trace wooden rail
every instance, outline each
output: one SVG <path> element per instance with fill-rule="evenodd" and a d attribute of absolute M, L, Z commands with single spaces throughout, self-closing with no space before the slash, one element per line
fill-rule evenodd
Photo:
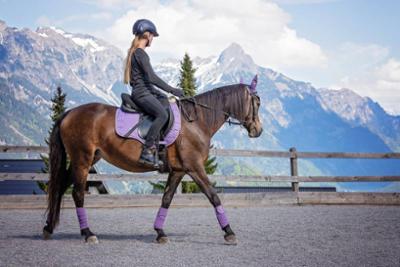
<path fill-rule="evenodd" d="M 400 204 L 400 193 L 339 193 L 317 192 L 311 193 L 299 192 L 299 182 L 348 182 L 361 181 L 365 182 L 382 181 L 395 181 L 400 182 L 400 176 L 298 176 L 298 158 L 327 158 L 380 159 L 400 159 L 400 153 L 360 153 L 338 152 L 297 152 L 296 148 L 292 148 L 288 151 L 266 151 L 219 149 L 211 149 L 209 154 L 217 156 L 240 157 L 270 157 L 289 158 L 290 162 L 290 176 L 252 175 L 210 175 L 209 178 L 213 181 L 247 181 L 292 182 L 292 192 L 296 195 L 296 201 L 292 200 L 293 195 L 288 195 L 290 199 L 289 203 L 306 204 L 319 204 L 323 203 L 328 204 L 340 203 L 355 204 L 375 204 Z M 154 181 L 165 180 L 167 176 L 164 174 L 151 173 L 153 174 L 130 173 L 132 174 L 89 174 L 88 180 L 93 181 L 112 180 L 116 179 L 127 180 L 137 180 Z M 48 174 L 40 173 L 0 173 L 0 180 L 48 180 Z M 48 153 L 48 148 L 41 146 L 0 146 L 0 153 Z"/>
<path fill-rule="evenodd" d="M 369 159 L 400 159 L 400 153 L 365 153 L 343 152 L 298 152 L 294 149 L 293 151 L 268 151 L 246 150 L 220 149 L 214 149 L 216 148 L 210 150 L 210 155 L 218 156 L 239 157 L 267 157 L 290 158 L 346 158 Z M 48 153 L 48 147 L 44 146 L 0 146 L 0 153 Z"/>
<path fill-rule="evenodd" d="M 214 181 L 228 180 L 239 181 L 266 181 L 275 182 L 279 181 L 292 182 L 293 191 L 298 192 L 298 182 L 330 182 L 379 181 L 400 181 L 400 176 L 298 176 L 298 158 L 338 158 L 377 159 L 400 159 L 400 153 L 366 153 L 332 152 L 297 152 L 296 148 L 292 148 L 288 151 L 268 151 L 246 150 L 220 149 L 211 149 L 209 154 L 217 156 L 240 157 L 269 157 L 290 158 L 290 176 L 251 175 L 210 175 L 209 177 Z M 105 175 L 97 174 L 90 174 L 87 180 L 108 180 L 112 179 L 133 180 L 141 180 L 154 181 L 167 178 L 165 174 L 109 174 Z M 0 146 L 0 153 L 48 153 L 48 147 L 42 146 Z M 48 180 L 47 174 L 6 173 L 0 173 L 0 180 L 14 179 L 17 180 Z"/>
<path fill-rule="evenodd" d="M 285 182 L 299 183 L 300 182 L 350 182 L 361 181 L 365 182 L 378 181 L 400 181 L 400 176 L 280 176 L 258 175 L 209 175 L 208 177 L 213 181 L 241 181 L 245 182 L 252 181 Z M 167 174 L 147 174 L 133 173 L 131 174 L 89 174 L 88 179 L 90 181 L 115 180 L 121 180 L 154 181 L 164 180 L 167 178 Z M 27 180 L 44 181 L 48 180 L 48 174 L 44 173 L 0 173 L 0 180 Z M 185 177 L 184 180 L 189 178 Z"/>
<path fill-rule="evenodd" d="M 261 206 L 284 205 L 314 205 L 318 204 L 341 205 L 352 205 L 356 204 L 369 205 L 400 205 L 400 193 L 363 193 L 353 192 L 349 193 L 337 192 L 292 192 L 247 193 L 223 194 L 218 194 L 225 207 L 240 207 L 249 206 L 254 207 Z M 162 194 L 152 194 L 148 195 L 85 195 L 85 207 L 94 208 L 136 207 L 159 207 L 161 202 Z M 11 195 L 7 196 L 0 196 L 0 209 L 43 209 L 47 208 L 46 195 Z M 203 193 L 197 194 L 176 194 L 173 199 L 172 206 L 179 207 L 209 207 L 210 203 Z M 76 208 L 71 195 L 65 195 L 62 206 L 64 208 Z"/>

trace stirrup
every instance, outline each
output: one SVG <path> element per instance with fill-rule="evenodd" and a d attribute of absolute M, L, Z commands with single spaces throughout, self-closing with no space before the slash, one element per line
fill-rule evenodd
<path fill-rule="evenodd" d="M 147 165 L 154 165 L 155 158 L 153 152 L 150 156 L 150 153 L 144 153 L 144 152 L 146 148 L 143 148 L 143 149 L 140 156 L 139 160 L 139 164 L 140 163 Z"/>
<path fill-rule="evenodd" d="M 138 162 L 141 164 L 148 166 L 154 166 L 154 162 L 152 162 L 148 160 L 141 158 L 140 157 Z"/>
<path fill-rule="evenodd" d="M 160 165 L 163 166 L 163 162 L 158 160 L 158 154 L 157 147 L 154 149 L 156 149 L 154 153 L 152 153 L 152 155 L 147 154 L 148 157 L 145 156 L 147 155 L 143 153 L 143 152 L 146 148 L 143 148 L 142 152 L 139 159 L 139 163 L 143 164 L 149 167 L 152 167 L 158 169 L 160 168 Z M 152 150 L 148 148 L 146 149 L 149 149 L 150 151 Z"/>
<path fill-rule="evenodd" d="M 139 164 L 140 163 L 149 167 L 154 167 L 152 168 L 158 169 L 163 168 L 164 163 L 160 159 L 156 164 L 155 160 L 154 162 L 149 161 L 145 159 L 140 158 L 139 160 Z"/>

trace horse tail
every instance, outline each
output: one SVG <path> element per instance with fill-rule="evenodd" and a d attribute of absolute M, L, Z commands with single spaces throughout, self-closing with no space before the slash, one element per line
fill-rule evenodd
<path fill-rule="evenodd" d="M 48 205 L 46 212 L 48 216 L 47 217 L 47 223 L 53 230 L 59 221 L 60 210 L 62 198 L 66 188 L 69 185 L 68 182 L 67 157 L 64 145 L 61 138 L 60 130 L 60 126 L 62 121 L 69 112 L 69 111 L 61 116 L 55 123 L 50 136 L 50 142 L 49 146 L 50 150 L 49 155 L 49 169 L 50 173 L 48 187 L 48 195 L 47 199 Z"/>

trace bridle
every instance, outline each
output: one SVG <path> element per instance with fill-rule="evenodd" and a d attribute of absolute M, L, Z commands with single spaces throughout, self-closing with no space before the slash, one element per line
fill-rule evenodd
<path fill-rule="evenodd" d="M 242 126 L 246 128 L 246 124 L 249 120 L 240 120 L 236 118 L 234 118 L 231 114 L 220 109 L 216 109 L 205 104 L 199 103 L 198 103 L 194 97 L 186 97 L 184 98 L 180 98 L 177 102 L 181 102 L 185 101 L 193 103 L 196 107 L 197 106 L 217 112 L 223 113 L 226 117 L 224 123 L 228 123 L 230 127 L 232 125 L 237 125 Z M 250 107 L 252 108 L 251 116 L 253 121 L 256 116 L 256 113 L 255 100 L 260 100 L 259 96 L 255 93 L 251 93 L 251 103 Z M 191 119 L 184 108 L 183 109 L 183 105 L 179 105 L 181 108 L 182 113 L 186 119 L 190 122 L 195 121 L 198 119 L 196 108 L 194 109 L 196 115 L 195 119 Z"/>
<path fill-rule="evenodd" d="M 219 109 L 216 109 L 207 105 L 201 103 L 197 103 L 196 99 L 193 97 L 182 98 L 177 101 L 187 101 L 192 103 L 195 105 L 195 109 L 196 119 L 191 120 L 189 116 L 183 107 L 183 105 L 179 105 L 182 113 L 186 119 L 190 122 L 198 119 L 196 106 L 200 106 L 200 107 L 215 111 L 215 112 L 219 112 L 223 113 L 226 117 L 224 123 L 228 123 L 230 125 L 237 125 L 242 126 L 247 129 L 246 124 L 247 126 L 248 120 L 242 120 L 235 118 L 229 113 Z M 251 121 L 254 121 L 257 115 L 257 111 L 255 106 L 255 100 L 259 101 L 260 97 L 257 94 L 256 88 L 258 80 L 258 75 L 256 74 L 249 85 L 247 87 L 250 93 L 251 99 L 251 105 L 252 110 L 251 115 L 252 116 Z M 240 84 L 243 85 L 242 79 L 240 79 Z M 232 122 L 232 119 L 237 120 Z"/>

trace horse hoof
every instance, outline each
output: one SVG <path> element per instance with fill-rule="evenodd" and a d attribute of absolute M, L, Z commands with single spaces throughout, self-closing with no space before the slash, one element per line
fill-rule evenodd
<path fill-rule="evenodd" d="M 227 245 L 237 245 L 237 240 L 235 235 L 231 234 L 232 235 L 225 235 L 224 237 L 226 246 Z"/>
<path fill-rule="evenodd" d="M 49 232 L 45 230 L 43 230 L 43 238 L 44 240 L 48 240 L 51 239 L 52 234 Z"/>
<path fill-rule="evenodd" d="M 87 243 L 90 244 L 98 244 L 99 242 L 96 236 L 89 236 L 86 240 Z"/>
<path fill-rule="evenodd" d="M 169 242 L 169 240 L 167 236 L 160 236 L 162 237 L 158 237 L 156 240 L 157 243 L 161 244 L 165 244 Z"/>

